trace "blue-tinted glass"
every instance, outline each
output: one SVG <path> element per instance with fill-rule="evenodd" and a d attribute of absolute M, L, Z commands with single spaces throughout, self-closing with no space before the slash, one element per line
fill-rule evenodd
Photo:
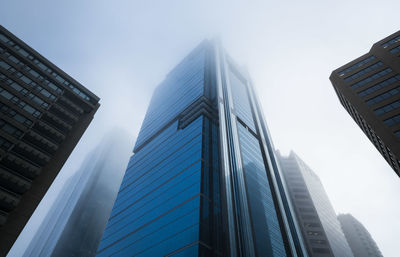
<path fill-rule="evenodd" d="M 347 82 L 351 81 L 363 76 L 364 75 L 372 71 L 377 69 L 382 66 L 383 66 L 383 64 L 382 62 L 378 62 L 374 64 L 346 78 L 344 80 Z"/>
<path fill-rule="evenodd" d="M 396 115 L 388 119 L 384 120 L 384 123 L 389 126 L 393 126 L 399 124 L 400 122 L 400 114 L 398 115 Z"/>
<path fill-rule="evenodd" d="M 204 94 L 204 75 L 205 57 L 206 51 L 201 47 L 196 49 L 177 66 L 156 89 L 153 95 L 139 134 L 135 147 L 138 147 L 153 135 L 198 98 Z"/>
<path fill-rule="evenodd" d="M 98 250 L 98 256 L 196 256 L 201 257 L 226 256 L 227 237 L 228 232 L 236 233 L 236 228 L 224 226 L 223 219 L 227 215 L 221 205 L 222 192 L 227 193 L 220 180 L 221 175 L 219 155 L 221 146 L 226 154 L 239 146 L 242 154 L 245 181 L 257 256 L 286 256 L 283 238 L 285 234 L 281 229 L 275 204 L 259 143 L 259 139 L 255 136 L 257 132 L 252 101 L 249 96 L 247 79 L 233 69 L 230 63 L 221 64 L 221 68 L 229 66 L 228 74 L 222 73 L 223 81 L 221 85 L 217 83 L 217 61 L 214 48 L 207 44 L 201 44 L 173 70 L 155 91 L 141 128 L 135 147 L 133 155 L 130 160 L 108 223 Z M 230 140 L 227 146 L 224 141 L 220 142 L 219 123 L 225 121 L 219 116 L 216 98 L 216 87 L 221 87 L 225 90 L 230 87 L 233 103 L 224 103 L 233 106 L 224 114 L 234 112 L 238 120 L 240 145 L 235 141 Z M 233 131 L 230 122 L 223 132 L 232 135 Z M 235 173 L 227 168 L 223 174 Z M 230 166 L 235 161 L 226 157 Z"/>
<path fill-rule="evenodd" d="M 129 180 L 130 182 L 122 186 L 113 209 L 99 248 L 99 256 L 107 256 L 113 253 L 123 256 L 126 251 L 141 250 L 145 251 L 149 247 L 158 240 L 162 243 L 163 238 L 167 238 L 181 231 L 187 236 L 190 230 L 183 232 L 185 228 L 183 225 L 192 226 L 199 221 L 199 212 L 200 202 L 194 205 L 189 203 L 195 201 L 190 199 L 199 195 L 201 182 L 200 168 L 202 139 L 201 133 L 203 124 L 202 118 L 200 117 L 182 130 L 173 125 L 176 134 L 169 137 L 176 137 L 176 142 L 171 143 L 160 152 L 150 143 L 140 150 L 146 151 L 148 147 L 153 151 L 144 156 L 139 154 L 132 157 L 124 181 Z M 191 219 L 185 222 L 184 210 L 179 206 L 188 201 L 189 206 L 187 212 Z M 178 221 L 164 230 L 161 229 L 178 217 L 183 220 Z M 169 128 L 157 136 L 162 139 L 164 133 L 171 134 Z M 141 239 L 145 234 L 148 240 Z M 184 146 L 180 148 L 175 146 L 179 144 Z M 192 237 L 199 237 L 193 233 Z M 193 209 L 197 209 L 194 214 Z M 186 246 L 182 243 L 181 247 Z"/>
<path fill-rule="evenodd" d="M 398 46 L 390 50 L 390 53 L 396 53 L 400 52 L 400 46 Z"/>
<path fill-rule="evenodd" d="M 371 82 L 392 72 L 392 70 L 391 68 L 387 68 L 387 69 L 380 71 L 352 85 L 351 86 L 352 89 L 356 89 L 360 87 L 365 85 L 366 84 Z"/>
<path fill-rule="evenodd" d="M 396 87 L 398 88 L 395 88 L 379 95 L 365 102 L 370 106 L 380 102 L 387 99 L 400 93 L 400 87 Z"/>
<path fill-rule="evenodd" d="M 349 73 L 357 69 L 375 59 L 375 56 L 371 56 L 367 58 L 347 68 L 339 72 L 339 76 L 341 76 L 341 77 L 348 73 Z"/>
<path fill-rule="evenodd" d="M 246 81 L 238 76 L 237 74 L 230 70 L 230 77 L 229 75 L 232 90 L 232 94 L 234 105 L 235 111 L 238 117 L 242 120 L 255 132 L 255 127 L 252 114 L 252 111 L 248 95 Z"/>
<path fill-rule="evenodd" d="M 382 107 L 375 110 L 375 113 L 378 115 L 382 115 L 393 110 L 400 108 L 400 100 L 393 102 Z"/>
<path fill-rule="evenodd" d="M 154 94 L 140 132 L 136 151 L 130 160 L 115 203 L 98 249 L 98 256 L 164 256 L 168 255 L 185 256 L 207 256 L 204 252 L 211 252 L 221 255 L 221 231 L 221 220 L 219 186 L 218 137 L 216 124 L 200 113 L 194 114 L 186 125 L 181 124 L 182 114 L 194 101 L 204 94 L 204 80 L 206 51 L 204 45 L 195 50 L 167 76 L 166 80 L 160 85 Z M 200 241 L 203 247 L 197 246 Z"/>
<path fill-rule="evenodd" d="M 400 81 L 400 75 L 395 75 L 385 80 L 370 87 L 366 89 L 359 92 L 358 93 L 359 96 L 363 97 L 373 93 L 381 89 L 389 86 L 399 81 Z"/>
<path fill-rule="evenodd" d="M 170 256 L 177 257 L 196 257 L 198 256 L 199 246 L 200 245 L 196 244 L 192 246 L 184 249 Z"/>
<path fill-rule="evenodd" d="M 391 45 L 396 44 L 394 43 L 400 42 L 400 36 L 398 36 L 386 42 L 381 45 L 383 47 L 381 48 L 386 48 Z"/>
<path fill-rule="evenodd" d="M 238 122 L 238 127 L 240 143 L 247 191 L 248 193 L 249 205 L 253 226 L 257 252 L 259 256 L 286 256 L 283 240 L 275 207 L 268 178 L 266 172 L 262 156 L 258 139 L 240 123 Z"/>

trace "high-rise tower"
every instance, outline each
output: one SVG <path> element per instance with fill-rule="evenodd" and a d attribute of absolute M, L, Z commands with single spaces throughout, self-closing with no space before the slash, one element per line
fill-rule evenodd
<path fill-rule="evenodd" d="M 62 257 L 79 256 L 91 257 L 96 255 L 96 251 L 103 233 L 119 188 L 130 154 L 130 138 L 124 130 L 118 129 L 112 129 L 101 141 L 92 152 L 88 154 L 80 168 L 66 181 L 55 201 L 50 207 L 38 230 L 34 235 L 33 238 L 26 247 L 22 257 L 52 256 Z M 21 244 L 17 244 L 11 249 L 10 254 L 19 255 L 17 251 L 21 251 Z M 24 230 L 25 234 L 31 232 Z M 16 247 L 20 249 L 13 249 Z"/>
<path fill-rule="evenodd" d="M 400 177 L 400 31 L 399 31 L 374 44 L 368 53 L 333 71 L 330 77 L 332 83 L 341 103 L 392 168 Z"/>
<path fill-rule="evenodd" d="M 347 240 L 350 246 L 355 257 L 383 257 L 383 256 L 378 247 L 376 243 L 366 228 L 355 218 L 350 214 L 339 214 L 338 217 Z"/>
<path fill-rule="evenodd" d="M 278 152 L 277 154 L 284 179 L 288 189 L 287 192 L 291 199 L 303 236 L 304 241 L 310 257 L 353 257 L 352 253 L 341 229 L 339 221 L 320 180 L 318 176 L 292 151 L 288 157 L 282 156 Z"/>
<path fill-rule="evenodd" d="M 279 188 L 278 172 L 272 146 L 265 122 L 249 78 L 216 44 L 204 41 L 170 72 L 154 92 L 124 178 L 98 251 L 98 256 L 283 256 L 303 256 L 301 241 L 295 232 L 295 222 L 286 215 L 290 209 Z"/>
<path fill-rule="evenodd" d="M 79 83 L 4 28 L 0 25 L 0 256 L 5 256 L 22 230 L 84 132 L 92 120 L 99 106 L 99 98 Z"/>

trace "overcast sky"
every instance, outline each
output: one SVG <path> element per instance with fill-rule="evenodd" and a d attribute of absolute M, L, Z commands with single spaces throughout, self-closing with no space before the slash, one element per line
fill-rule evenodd
<path fill-rule="evenodd" d="M 65 1 L 43 0 L 1 0 L 0 5 L 0 23 L 24 41 L 100 97 L 101 106 L 92 123 L 70 157 L 50 191 L 50 195 L 46 196 L 25 233 L 19 241 L 21 249 L 32 233 L 65 179 L 77 169 L 85 156 L 99 141 L 107 130 L 116 125 L 129 131 L 133 137 L 137 135 L 153 90 L 169 71 L 202 40 L 219 35 L 226 49 L 235 60 L 248 68 L 263 106 L 275 146 L 286 155 L 292 149 L 319 175 L 337 213 L 351 213 L 365 225 L 386 257 L 397 257 L 400 234 L 400 179 L 389 166 L 340 104 L 328 78 L 331 71 L 368 52 L 372 44 L 400 29 L 400 1 L 337 0 L 333 1 L 237 1 L 233 0 L 219 1 L 160 0 L 130 1 L 71 0 Z"/>

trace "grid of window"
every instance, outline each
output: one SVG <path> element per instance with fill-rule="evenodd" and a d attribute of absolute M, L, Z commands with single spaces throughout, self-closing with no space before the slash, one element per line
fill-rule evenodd
<path fill-rule="evenodd" d="M 375 56 L 371 56 L 367 58 L 347 68 L 339 72 L 339 76 L 341 76 L 341 77 L 353 71 L 370 62 L 375 59 Z"/>
<path fill-rule="evenodd" d="M 400 114 L 399 114 L 397 115 L 396 115 L 388 119 L 384 120 L 384 123 L 389 126 L 393 126 L 400 123 Z"/>
<path fill-rule="evenodd" d="M 292 154 L 287 158 L 283 158 L 282 167 L 286 178 L 287 171 L 296 172 L 302 175 L 303 179 L 303 186 L 308 189 L 308 195 L 312 198 L 306 202 L 306 200 L 296 199 L 296 195 L 292 189 L 293 185 L 289 184 L 289 191 L 293 201 L 298 211 L 296 212 L 301 218 L 302 228 L 303 234 L 310 230 L 310 236 L 305 235 L 308 250 L 313 249 L 309 242 L 309 238 L 328 241 L 332 249 L 333 255 L 338 256 L 352 256 L 351 251 L 348 247 L 344 237 L 340 233 L 340 226 L 337 221 L 335 212 L 331 206 L 329 200 L 317 175 L 298 157 L 294 154 Z M 318 238 L 314 238 L 314 231 L 319 233 Z M 304 204 L 308 202 L 308 206 Z"/>
<path fill-rule="evenodd" d="M 0 119 L 0 129 L 10 135 L 18 139 L 23 133 L 24 132 L 15 127 L 10 124 L 5 122 L 5 121 Z"/>
<path fill-rule="evenodd" d="M 42 83 L 46 85 L 56 92 L 54 93 L 60 94 L 64 91 L 53 83 L 49 81 L 42 76 L 30 67 L 24 63 L 20 61 L 12 55 L 7 52 L 3 55 L 8 56 L 8 59 L 12 61 L 17 65 L 21 67 L 24 71 L 29 73 L 32 76 L 37 79 Z M 0 61 L 0 66 L 12 74 L 16 76 L 22 80 L 31 87 L 36 87 L 37 83 L 33 81 L 32 80 L 21 73 L 16 71 L 14 67 L 11 66 L 7 63 L 3 61 Z"/>
<path fill-rule="evenodd" d="M 57 97 L 51 93 L 47 90 L 38 85 L 25 76 L 18 72 L 14 75 L 17 77 L 27 84 L 27 86 L 33 88 L 34 91 L 47 98 L 51 101 L 54 101 Z M 0 81 L 2 81 L 9 85 L 18 91 L 25 95 L 29 91 L 24 87 L 22 86 L 13 79 L 7 77 L 3 74 L 0 74 Z M 0 61 L 0 65 L 1 63 L 3 61 Z"/>
<path fill-rule="evenodd" d="M 377 69 L 382 66 L 383 66 L 383 63 L 379 61 L 379 62 L 376 63 L 354 74 L 344 79 L 347 82 L 351 81 L 363 76 L 364 75 L 372 71 Z"/>
<path fill-rule="evenodd" d="M 390 50 L 390 53 L 396 53 L 400 52 L 400 46 L 398 46 Z"/>
<path fill-rule="evenodd" d="M 6 79 L 4 82 L 14 89 L 19 92 L 23 95 L 26 96 L 31 99 L 38 104 L 47 109 L 49 106 L 49 104 L 40 98 L 35 95 L 31 93 L 29 93 L 27 89 L 9 79 Z"/>
<path fill-rule="evenodd" d="M 398 36 L 386 42 L 381 45 L 383 47 L 381 48 L 386 48 L 391 45 L 396 44 L 394 43 L 400 42 L 400 36 Z"/>
<path fill-rule="evenodd" d="M 382 107 L 375 110 L 375 113 L 378 115 L 382 115 L 395 109 L 400 108 L 400 100 L 396 100 L 398 101 L 393 102 Z"/>
<path fill-rule="evenodd" d="M 83 92 L 76 86 L 74 84 L 67 80 L 62 77 L 53 70 L 46 65 L 35 57 L 26 51 L 13 41 L 4 35 L 5 34 L 0 33 L 0 40 L 8 45 L 12 47 L 23 56 L 27 58 L 31 61 L 38 67 L 42 70 L 44 71 L 60 83 L 72 89 L 73 92 L 80 97 L 88 101 L 91 101 L 91 99 L 88 95 Z M 8 58 L 14 61 L 18 61 L 18 59 L 13 56 Z M 34 70 L 33 73 L 37 73 Z"/>
<path fill-rule="evenodd" d="M 18 106 L 34 116 L 35 117 L 39 117 L 41 114 L 41 112 L 35 108 L 23 101 L 19 98 L 17 97 L 13 94 L 6 90 L 2 88 L 0 88 L 0 96 L 1 96 L 12 102 Z"/>
<path fill-rule="evenodd" d="M 400 87 L 397 87 L 393 89 L 379 95 L 375 97 L 370 99 L 371 100 L 366 101 L 367 104 L 371 106 L 382 101 L 398 94 L 400 94 Z"/>
<path fill-rule="evenodd" d="M 375 92 L 382 88 L 389 86 L 400 80 L 400 75 L 396 75 L 394 76 L 389 78 L 369 88 L 359 92 L 358 93 L 359 96 L 362 97 L 366 96 Z"/>
<path fill-rule="evenodd" d="M 358 82 L 352 85 L 351 86 L 352 89 L 356 89 L 368 83 L 388 74 L 392 72 L 392 70 L 391 68 L 387 68 L 379 72 L 374 74 L 375 75 L 370 76 L 365 79 Z"/>
<path fill-rule="evenodd" d="M 33 121 L 17 113 L 17 112 L 10 108 L 8 106 L 1 103 L 0 104 L 0 111 L 8 116 L 12 118 L 23 125 L 27 127 L 30 127 L 33 123 Z"/>

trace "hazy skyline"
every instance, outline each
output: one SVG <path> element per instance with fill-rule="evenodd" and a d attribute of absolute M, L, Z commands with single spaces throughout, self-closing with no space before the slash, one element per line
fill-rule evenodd
<path fill-rule="evenodd" d="M 363 223 L 376 241 L 384 256 L 397 257 L 397 240 L 400 236 L 400 208 L 399 204 L 400 180 L 365 135 L 340 104 L 329 80 L 330 73 L 335 69 L 368 52 L 372 44 L 400 29 L 398 15 L 400 1 L 304 1 L 298 2 L 234 1 L 79 1 L 73 0 L 64 2 L 43 0 L 38 1 L 1 1 L 0 6 L 0 23 L 13 33 L 101 98 L 101 106 L 94 119 L 64 167 L 51 190 L 54 196 L 63 180 L 78 168 L 85 156 L 100 140 L 111 127 L 118 126 L 127 130 L 136 138 L 153 90 L 171 69 L 190 51 L 204 39 L 219 36 L 228 52 L 240 64 L 246 66 L 252 78 L 262 105 L 275 147 L 286 155 L 292 148 L 320 177 L 337 213 L 350 213 Z M 46 204 L 43 200 L 42 210 L 46 210 Z M 46 201 L 51 202 L 50 195 Z"/>

